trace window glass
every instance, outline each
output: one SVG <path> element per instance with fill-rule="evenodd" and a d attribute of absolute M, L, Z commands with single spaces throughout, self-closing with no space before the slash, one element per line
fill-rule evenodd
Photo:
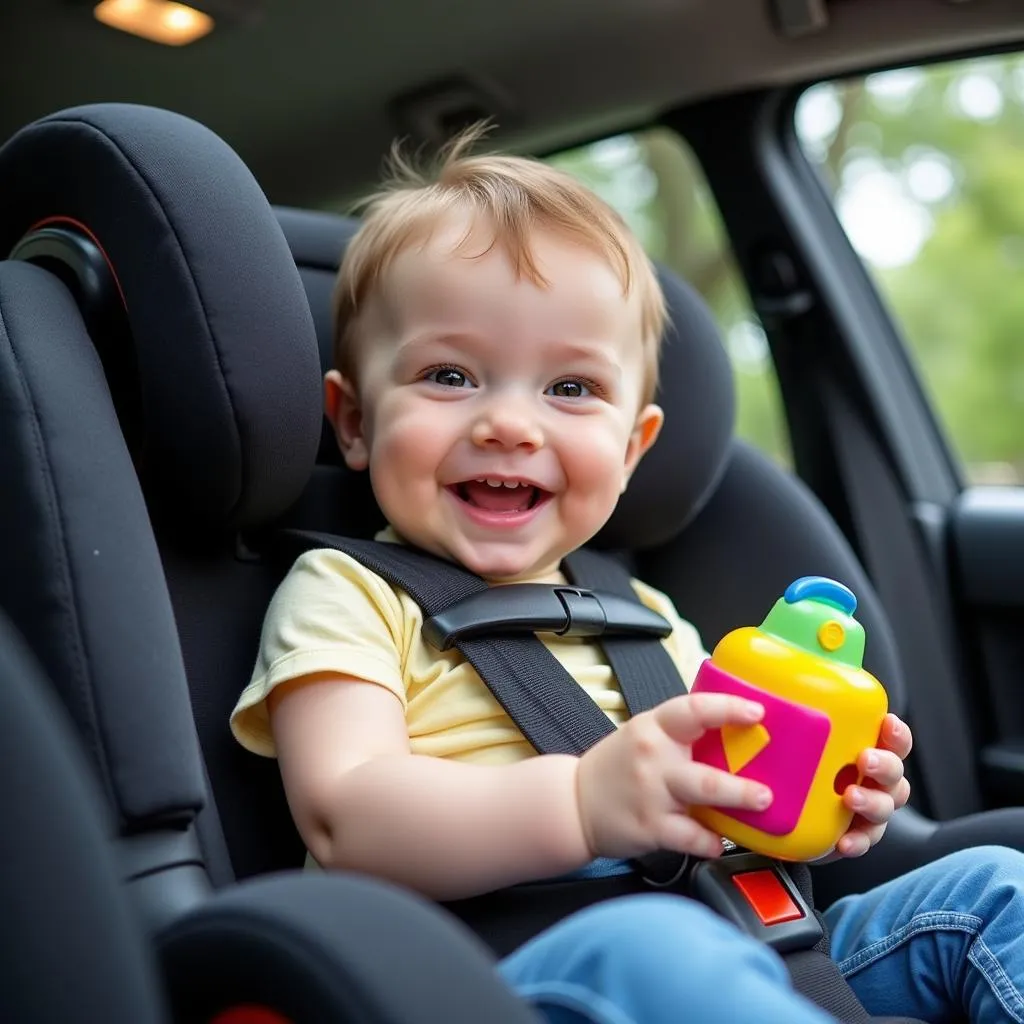
<path fill-rule="evenodd" d="M 952 446 L 963 462 L 965 477 L 971 483 L 1024 484 L 1024 56 L 1010 55 L 903 69 L 814 86 L 800 98 L 795 125 L 805 153 L 817 167 L 853 246 L 862 257 L 903 333 Z"/>
<path fill-rule="evenodd" d="M 775 374 L 764 332 L 751 307 L 715 205 L 700 168 L 691 151 L 676 134 L 663 128 L 611 138 L 553 156 L 550 162 L 577 176 L 619 211 L 635 231 L 651 257 L 667 265 L 696 288 L 709 305 L 719 325 L 734 368 L 738 403 L 738 434 L 783 464 L 790 464 L 789 446 Z"/>

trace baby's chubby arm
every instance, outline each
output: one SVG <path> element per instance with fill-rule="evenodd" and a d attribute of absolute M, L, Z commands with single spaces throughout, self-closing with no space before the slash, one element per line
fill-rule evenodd
<path fill-rule="evenodd" d="M 589 857 L 576 808 L 576 759 L 569 757 L 531 758 L 514 765 L 497 767 L 469 765 L 410 753 L 405 716 L 401 703 L 389 690 L 377 685 L 332 674 L 296 680 L 272 694 L 271 722 L 286 793 L 297 826 L 311 854 L 322 867 L 366 872 L 401 884 L 436 899 L 459 898 L 577 867 Z"/>
<path fill-rule="evenodd" d="M 542 755 L 504 766 L 479 766 L 410 754 L 404 711 L 398 699 L 383 687 L 333 674 L 297 679 L 273 692 L 270 703 L 271 723 L 290 808 L 308 849 L 323 867 L 366 872 L 401 884 L 436 899 L 455 899 L 572 871 L 596 856 L 631 857 L 662 847 L 714 857 L 721 851 L 719 838 L 687 815 L 692 802 L 754 809 L 766 806 L 771 794 L 763 786 L 692 761 L 689 746 L 706 730 L 726 723 L 753 724 L 764 714 L 761 706 L 722 693 L 680 696 L 630 720 L 581 757 Z"/>

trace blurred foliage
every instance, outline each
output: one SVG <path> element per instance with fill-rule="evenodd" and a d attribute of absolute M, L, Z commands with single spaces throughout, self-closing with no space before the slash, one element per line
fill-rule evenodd
<path fill-rule="evenodd" d="M 903 334 L 945 432 L 972 482 L 1024 484 L 1024 169 L 1024 57 L 1011 55 L 894 71 L 814 87 L 802 97 L 796 111 L 797 131 L 808 157 L 816 166 L 855 247 L 864 259 Z M 733 363 L 739 398 L 739 433 L 782 461 L 788 461 L 788 441 L 768 349 L 735 266 L 702 173 L 685 146 L 668 131 L 656 130 L 611 139 L 557 156 L 553 161 L 583 179 L 625 215 L 653 257 L 663 261 L 696 286 L 714 311 Z"/>
<path fill-rule="evenodd" d="M 901 328 L 937 413 L 970 481 L 1024 484 L 1024 139 L 1024 57 L 1011 55 L 894 71 L 850 82 L 821 85 L 805 94 L 797 111 L 798 130 L 808 156 L 819 164 L 824 185 L 833 196 L 843 222 Z"/>

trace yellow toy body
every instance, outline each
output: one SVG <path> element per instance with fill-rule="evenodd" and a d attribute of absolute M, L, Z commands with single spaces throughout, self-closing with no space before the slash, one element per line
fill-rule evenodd
<path fill-rule="evenodd" d="M 750 727 L 727 727 L 707 733 L 693 746 L 693 758 L 769 785 L 775 798 L 767 810 L 758 812 L 706 807 L 691 808 L 694 818 L 741 846 L 783 860 L 812 860 L 828 854 L 850 825 L 853 816 L 841 800 L 847 786 L 861 781 L 856 762 L 861 752 L 876 745 L 888 701 L 881 683 L 861 667 L 864 644 L 863 628 L 852 617 L 857 600 L 845 586 L 820 577 L 806 577 L 793 583 L 760 627 L 741 627 L 724 637 L 699 672 L 691 691 L 735 692 L 765 705 L 763 722 Z"/>

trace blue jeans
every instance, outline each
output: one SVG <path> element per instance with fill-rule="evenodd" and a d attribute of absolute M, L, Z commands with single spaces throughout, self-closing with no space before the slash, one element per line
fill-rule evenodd
<path fill-rule="evenodd" d="M 758 1024 L 825 1024 L 833 1019 L 793 990 L 783 962 L 772 950 L 743 934 L 703 906 L 672 895 L 652 893 L 625 897 L 585 909 L 546 931 L 506 958 L 500 966 L 504 978 L 552 1024 L 679 1024 L 680 1020 L 752 1022 Z M 955 853 L 868 892 L 843 898 L 825 914 L 832 936 L 832 957 L 872 1015 L 903 1015 L 935 1022 L 967 1016 L 975 1024 L 1024 1021 L 1024 854 L 1003 847 L 979 847 Z"/>

